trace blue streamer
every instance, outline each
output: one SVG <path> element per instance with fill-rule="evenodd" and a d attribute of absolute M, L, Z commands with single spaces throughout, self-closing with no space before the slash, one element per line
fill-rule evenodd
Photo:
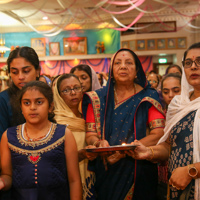
<path fill-rule="evenodd" d="M 106 72 L 108 72 L 109 71 L 108 66 L 108 59 L 106 57 L 104 63 L 102 70 L 103 72 L 106 68 Z"/>
<path fill-rule="evenodd" d="M 67 65 L 68 67 L 72 68 L 74 67 L 70 65 L 67 60 L 65 61 L 64 61 Z"/>
<path fill-rule="evenodd" d="M 65 74 L 65 68 L 64 61 L 62 61 L 63 69 L 63 74 Z"/>
<path fill-rule="evenodd" d="M 87 60 L 88 63 L 92 66 L 97 66 L 101 64 L 104 59 L 101 59 L 99 63 L 97 64 L 93 64 L 89 61 L 91 60 Z"/>
<path fill-rule="evenodd" d="M 55 65 L 53 67 L 49 67 L 45 64 L 46 65 L 48 69 L 55 69 L 57 66 L 59 61 L 57 61 Z"/>
<path fill-rule="evenodd" d="M 148 60 L 149 56 L 148 55 L 142 63 L 143 64 Z"/>
<path fill-rule="evenodd" d="M 152 57 L 150 57 L 150 61 L 149 61 L 147 69 L 144 71 L 147 72 L 150 67 L 152 61 Z"/>

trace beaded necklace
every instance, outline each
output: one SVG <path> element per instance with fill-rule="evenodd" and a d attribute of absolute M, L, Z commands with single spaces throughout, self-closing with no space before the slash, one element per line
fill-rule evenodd
<path fill-rule="evenodd" d="M 49 124 L 47 131 L 47 134 L 44 135 L 37 138 L 30 138 L 28 134 L 28 132 L 26 126 L 25 124 L 24 129 L 27 139 L 27 141 L 34 142 L 34 141 L 38 141 L 47 137 L 49 133 L 52 126 L 52 122 L 50 126 Z"/>

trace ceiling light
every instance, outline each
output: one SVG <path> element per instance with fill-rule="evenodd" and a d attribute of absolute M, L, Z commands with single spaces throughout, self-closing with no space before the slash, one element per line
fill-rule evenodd
<path fill-rule="evenodd" d="M 47 20 L 48 18 L 49 17 L 45 16 L 44 15 L 43 20 Z"/>
<path fill-rule="evenodd" d="M 1 0 L 0 3 L 1 4 L 5 4 L 10 2 L 14 0 Z"/>

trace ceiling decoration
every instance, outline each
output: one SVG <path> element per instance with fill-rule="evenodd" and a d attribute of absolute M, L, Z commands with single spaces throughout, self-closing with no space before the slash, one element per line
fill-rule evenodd
<path fill-rule="evenodd" d="M 134 27 L 134 24 L 145 21 L 158 22 L 164 27 L 167 25 L 164 22 L 170 17 L 178 18 L 182 20 L 183 23 L 177 26 L 177 30 L 184 28 L 194 32 L 199 30 L 200 27 L 194 25 L 192 21 L 197 18 L 200 12 L 200 4 L 198 0 L 66 0 L 0 0 L 0 32 L 8 32 L 11 27 L 20 28 L 25 26 L 32 30 L 47 36 L 53 36 L 59 34 L 62 30 L 79 29 L 110 28 L 112 28 L 121 31 L 125 31 L 129 29 L 139 29 L 146 28 L 146 26 L 142 27 Z M 49 18 L 46 20 L 41 19 L 45 16 Z M 5 16 L 9 16 L 9 19 L 5 20 Z"/>

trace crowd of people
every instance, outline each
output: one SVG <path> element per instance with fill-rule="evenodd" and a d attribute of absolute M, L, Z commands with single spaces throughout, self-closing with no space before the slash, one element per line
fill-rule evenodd
<path fill-rule="evenodd" d="M 182 68 L 178 65 L 171 65 L 166 69 L 166 74 L 162 77 L 153 71 L 145 73 L 138 57 L 132 50 L 122 48 L 115 53 L 112 58 L 109 73 L 96 73 L 89 65 L 81 64 L 73 67 L 69 73 L 56 76 L 52 78 L 47 75 L 40 75 L 39 59 L 34 49 L 27 47 L 18 47 L 11 52 L 7 60 L 8 70 L 12 84 L 5 90 L 0 93 L 0 132 L 1 142 L 0 155 L 1 159 L 0 200 L 36 200 L 40 199 L 57 200 L 69 199 L 74 200 L 120 200 L 124 199 L 143 200 L 185 200 L 200 199 L 200 176 L 199 133 L 200 61 L 200 43 L 195 43 L 186 50 L 183 56 Z M 135 149 L 123 151 L 106 151 L 97 153 L 87 150 L 102 149 L 116 145 L 132 145 Z"/>

